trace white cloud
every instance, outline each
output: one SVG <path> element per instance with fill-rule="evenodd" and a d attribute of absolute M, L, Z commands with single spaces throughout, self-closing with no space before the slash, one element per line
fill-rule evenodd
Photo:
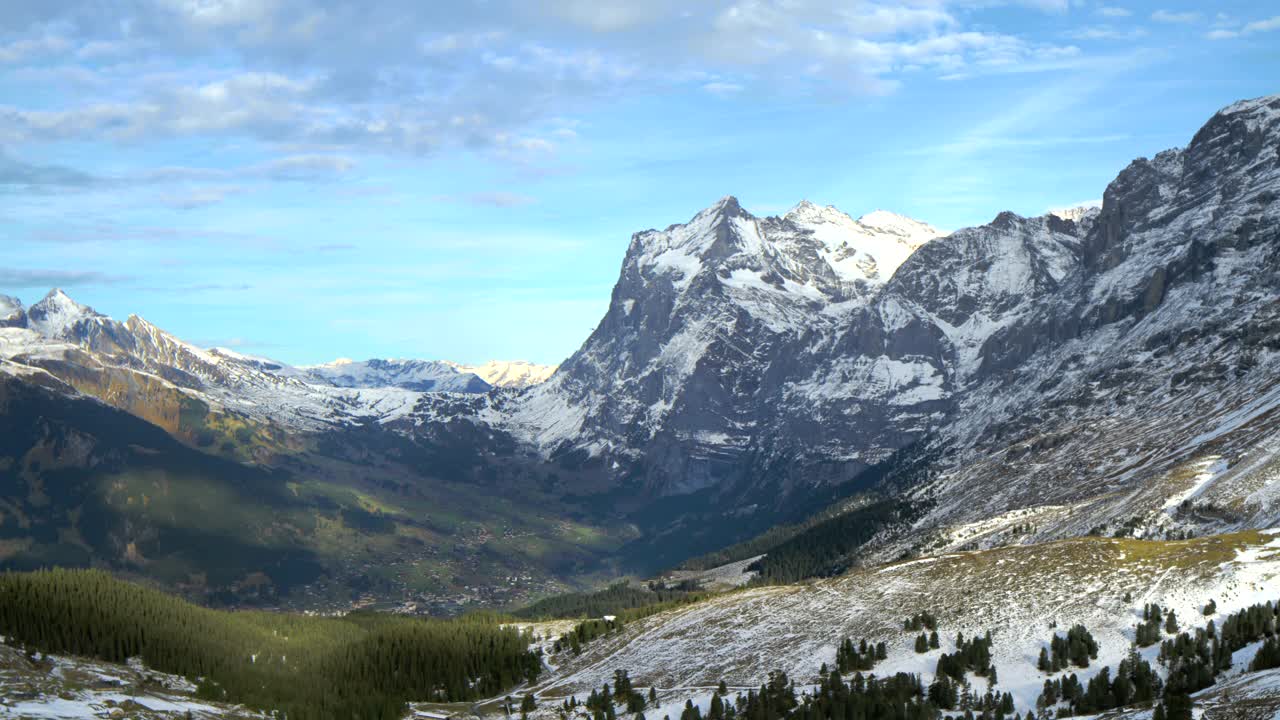
<path fill-rule="evenodd" d="M 713 81 L 703 84 L 702 89 L 714 95 L 721 96 L 726 96 L 735 94 L 741 92 L 744 88 L 741 84 L 728 82 Z"/>
<path fill-rule="evenodd" d="M 1280 29 L 1280 14 L 1267 19 L 1251 22 L 1245 25 L 1242 32 L 1246 34 L 1258 32 L 1268 32 Z"/>
<path fill-rule="evenodd" d="M 1132 15 L 1131 11 L 1125 8 L 1113 6 L 1102 6 L 1097 9 L 1098 13 L 1105 17 L 1119 18 L 1124 17 L 1128 17 Z"/>
<path fill-rule="evenodd" d="M 1110 25 L 1105 24 L 1078 28 L 1069 31 L 1065 34 L 1071 38 L 1079 40 L 1132 40 L 1144 37 L 1148 34 L 1147 30 L 1141 27 L 1134 27 L 1125 29 L 1117 28 Z"/>
<path fill-rule="evenodd" d="M 209 186 L 163 194 L 158 200 L 161 204 L 174 209 L 189 210 L 208 206 L 220 203 L 228 198 L 245 192 L 245 188 L 237 186 Z"/>
<path fill-rule="evenodd" d="M 17 40 L 4 45 L 0 45 L 0 63 L 16 63 L 42 56 L 58 54 L 66 51 L 70 46 L 70 42 L 63 37 L 47 34 L 36 37 Z"/>
<path fill-rule="evenodd" d="M 1231 29 L 1223 27 L 1213 30 L 1206 34 L 1207 39 L 1218 40 L 1231 39 L 1252 34 L 1280 30 L 1280 15 L 1265 19 L 1249 22 L 1237 29 Z"/>
<path fill-rule="evenodd" d="M 1201 14 L 1198 12 L 1177 12 L 1164 9 L 1160 9 L 1151 14 L 1151 19 L 1158 22 L 1173 24 L 1186 24 L 1193 23 L 1201 19 Z"/>
<path fill-rule="evenodd" d="M 793 93 L 885 94 L 925 73 L 954 79 L 984 74 L 1054 70 L 1073 67 L 1084 55 L 1075 45 L 1040 42 L 969 22 L 974 0 L 862 0 L 725 0 L 691 5 L 670 0 L 637 3 L 620 0 L 553 0 L 537 5 L 505 0 L 483 3 L 359 2 L 355 0 L 168 0 L 123 4 L 118 13 L 104 14 L 97 0 L 62 0 L 56 3 L 0 4 L 0 27 L 13 28 L 11 44 L 0 46 L 0 62 L 23 63 L 36 52 L 61 51 L 69 65 L 61 73 L 80 67 L 85 76 L 59 102 L 24 103 L 11 93 L 0 103 L 0 144 L 69 141 L 140 143 L 187 137 L 231 139 L 290 154 L 429 153 L 446 148 L 470 148 L 521 166 L 550 162 L 559 147 L 577 142 L 577 130 L 559 119 L 627 94 L 693 89 L 724 97 L 765 85 L 784 86 Z M 981 6 L 1020 5 L 1055 13 L 1067 10 L 1068 0 L 982 0 Z"/>
<path fill-rule="evenodd" d="M 596 32 L 609 33 L 633 29 L 656 21 L 669 12 L 673 3 L 662 0 L 648 0 L 648 2 L 639 2 L 612 0 L 558 0 L 547 4 L 549 11 L 576 25 Z"/>
<path fill-rule="evenodd" d="M 500 208 L 512 208 L 525 206 L 535 203 L 536 199 L 531 196 L 517 193 L 502 191 L 486 191 L 458 195 L 440 196 L 434 199 L 444 202 L 462 202 L 467 204 Z"/>
<path fill-rule="evenodd" d="M 355 162 L 347 157 L 331 155 L 299 155 L 285 157 L 249 168 L 246 174 L 277 180 L 290 180 L 311 181 L 319 179 L 326 179 L 345 174 L 355 167 Z"/>

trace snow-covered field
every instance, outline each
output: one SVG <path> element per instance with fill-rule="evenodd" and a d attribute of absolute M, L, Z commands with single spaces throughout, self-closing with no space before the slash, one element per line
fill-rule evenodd
<path fill-rule="evenodd" d="M 637 687 L 657 686 L 675 718 L 686 699 L 709 701 L 711 691 L 722 679 L 731 687 L 758 687 L 772 670 L 783 670 L 800 685 L 814 683 L 821 663 L 833 664 L 837 645 L 845 637 L 887 642 L 890 656 L 875 667 L 875 674 L 918 673 L 931 682 L 939 655 L 952 651 L 956 634 L 974 635 L 992 631 L 999 691 L 1012 693 L 1020 711 L 1032 710 L 1047 675 L 1035 669 L 1039 651 L 1052 637 L 1079 622 L 1087 626 L 1102 648 L 1088 669 L 1072 669 L 1083 682 L 1107 665 L 1113 668 L 1128 654 L 1144 603 L 1155 602 L 1177 613 L 1185 630 L 1259 602 L 1280 600 L 1280 531 L 1266 531 L 1171 542 L 1089 538 L 925 558 L 855 571 L 842 577 L 800 585 L 744 589 L 636 622 L 619 635 L 595 640 L 576 659 L 566 653 L 549 659 L 559 668 L 535 690 L 550 705 L 571 694 L 580 698 L 611 679 L 615 669 L 627 669 Z M 942 647 L 920 655 L 913 650 L 915 634 L 902 629 L 904 619 L 925 609 L 939 616 Z M 1201 611 L 1211 598 L 1216 602 L 1216 614 L 1206 617 Z M 1159 646 L 1143 649 L 1142 655 L 1153 662 Z M 970 675 L 975 690 L 986 690 L 986 681 Z"/>
<path fill-rule="evenodd" d="M 179 718 L 243 720 L 257 720 L 267 716 L 233 705 L 201 701 L 192 697 L 195 687 L 183 678 L 149 670 L 139 662 L 119 665 L 53 655 L 39 656 L 34 663 L 12 647 L 0 644 L 0 718 L 55 720 L 90 718 L 135 718 L 141 720 L 157 720 L 161 718 Z"/>

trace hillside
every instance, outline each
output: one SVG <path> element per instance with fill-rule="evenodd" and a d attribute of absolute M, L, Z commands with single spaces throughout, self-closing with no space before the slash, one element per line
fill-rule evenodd
<path fill-rule="evenodd" d="M 1275 531 L 1255 531 L 1183 541 L 1083 538 L 1036 545 L 940 555 L 856 570 L 837 578 L 796 585 L 748 588 L 629 623 L 620 633 L 595 639 L 576 657 L 567 651 L 548 658 L 555 671 L 535 688 L 543 701 L 576 695 L 579 699 L 613 678 L 614 670 L 626 669 L 637 688 L 660 687 L 665 710 L 675 708 L 673 718 L 689 696 L 701 701 L 705 713 L 711 690 L 722 681 L 737 689 L 760 687 L 776 669 L 803 687 L 817 683 L 820 665 L 835 666 L 837 644 L 845 638 L 887 643 L 887 659 L 876 664 L 873 672 L 882 677 L 898 672 L 920 673 L 930 683 L 940 654 L 952 651 L 957 632 L 969 637 L 993 633 L 992 662 L 999 670 L 998 690 L 1012 694 L 1020 711 L 1032 710 L 1049 674 L 1037 671 L 1037 655 L 1055 634 L 1082 623 L 1101 646 L 1088 668 L 1069 668 L 1084 682 L 1105 667 L 1115 668 L 1131 649 L 1145 604 L 1155 603 L 1178 616 L 1183 630 L 1198 626 L 1259 603 L 1280 601 L 1280 542 Z M 936 615 L 942 648 L 918 654 L 912 646 L 918 632 L 904 630 L 903 621 L 922 611 Z M 1240 651 L 1224 679 L 1239 674 L 1252 658 L 1256 644 Z M 1167 671 L 1156 662 L 1158 643 L 1140 651 L 1162 674 Z M 970 675 L 975 690 L 985 691 L 986 680 Z M 1216 604 L 1211 614 L 1201 612 L 1210 599 Z M 1274 699 L 1273 691 L 1256 691 Z M 1257 681 L 1240 679 L 1242 687 Z"/>

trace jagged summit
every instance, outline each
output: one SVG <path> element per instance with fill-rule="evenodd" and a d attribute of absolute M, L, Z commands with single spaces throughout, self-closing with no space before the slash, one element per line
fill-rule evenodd
<path fill-rule="evenodd" d="M 22 303 L 18 298 L 6 295 L 0 294 L 0 327 L 25 327 L 27 321 L 25 308 Z"/>
<path fill-rule="evenodd" d="M 463 373 L 473 373 L 494 387 L 515 388 L 528 387 L 542 383 L 551 377 L 558 368 L 554 365 L 542 365 L 522 360 L 507 361 L 499 360 L 491 360 L 479 365 L 470 365 L 443 361 Z"/>
<path fill-rule="evenodd" d="M 1238 101 L 1220 110 L 1216 116 L 1227 116 L 1245 114 L 1280 118 L 1280 93 L 1256 98 Z"/>
<path fill-rule="evenodd" d="M 884 210 L 877 210 L 855 219 L 831 205 L 821 207 L 805 199 L 785 215 L 784 219 L 810 232 L 822 245 L 821 254 L 842 281 L 882 283 L 887 281 L 908 257 L 928 241 L 945 236 L 944 232 L 926 223 Z"/>
<path fill-rule="evenodd" d="M 75 301 L 59 288 L 54 288 L 42 299 L 27 310 L 29 327 L 47 337 L 62 337 L 82 320 L 107 317 L 92 308 Z"/>
<path fill-rule="evenodd" d="M 448 362 L 407 359 L 372 359 L 357 361 L 346 358 L 340 358 L 329 363 L 292 368 L 291 372 L 309 382 L 345 388 L 376 388 L 393 387 L 422 392 L 484 392 L 490 389 L 490 385 L 474 373 L 462 371 Z"/>

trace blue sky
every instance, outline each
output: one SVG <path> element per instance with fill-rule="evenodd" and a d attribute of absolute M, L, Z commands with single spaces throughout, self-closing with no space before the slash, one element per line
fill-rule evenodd
<path fill-rule="evenodd" d="M 1095 199 L 1129 160 L 1183 144 L 1215 110 L 1237 99 L 1280 92 L 1280 1 L 903 0 L 829 2 L 816 0 L 458 2 L 274 0 L 9 0 L 0 6 L 0 291 L 33 303 L 53 285 L 115 317 L 136 313 L 188 339 L 308 364 L 338 357 L 408 356 L 477 362 L 492 358 L 558 362 L 576 349 L 603 314 L 631 232 L 681 222 L 727 193 L 758 214 L 780 214 L 801 199 L 835 205 L 855 216 L 882 207 L 952 229 L 985 222 L 1006 209 L 1030 215 Z"/>

